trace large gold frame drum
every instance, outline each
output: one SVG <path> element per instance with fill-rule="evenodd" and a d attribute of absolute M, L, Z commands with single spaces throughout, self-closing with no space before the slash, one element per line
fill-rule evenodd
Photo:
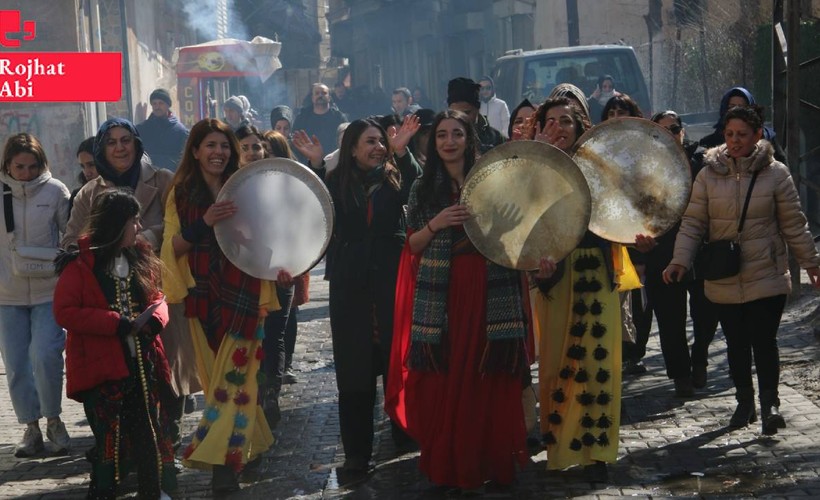
<path fill-rule="evenodd" d="M 592 212 L 589 230 L 607 240 L 620 243 L 634 243 L 637 233 L 657 237 L 669 230 L 680 220 L 689 202 L 692 181 L 689 163 L 682 146 L 666 129 L 649 120 L 625 117 L 610 119 L 592 128 L 578 139 L 573 159 L 585 176 L 592 196 Z"/>
<path fill-rule="evenodd" d="M 333 203 L 329 192 L 321 179 L 307 167 L 290 159 L 275 158 L 256 161 L 242 168 L 229 178 L 218 194 L 217 201 L 232 200 L 238 207 L 238 212 L 231 218 L 218 222 L 214 227 L 217 242 L 228 259 L 241 270 L 260 279 L 275 280 L 279 271 L 283 269 L 296 276 L 309 270 L 323 257 L 332 236 L 334 217 Z"/>
<path fill-rule="evenodd" d="M 501 266 L 521 270 L 537 270 L 541 257 L 550 257 L 557 262 L 567 256 L 580 242 L 587 228 L 591 212 L 591 197 L 584 176 L 569 156 L 551 145 L 534 141 L 513 141 L 496 147 L 480 158 L 467 176 L 462 190 L 460 202 L 468 208 L 472 216 L 464 225 L 467 235 L 482 255 Z"/>

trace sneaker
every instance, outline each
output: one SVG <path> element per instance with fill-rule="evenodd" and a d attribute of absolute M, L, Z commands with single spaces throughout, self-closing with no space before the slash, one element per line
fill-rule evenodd
<path fill-rule="evenodd" d="M 291 368 L 287 368 L 284 373 L 282 383 L 285 384 L 296 384 L 297 382 L 297 378 L 295 374 Z"/>
<path fill-rule="evenodd" d="M 628 375 L 637 375 L 646 373 L 647 369 L 641 361 L 636 361 L 628 360 L 623 363 L 622 373 Z"/>
<path fill-rule="evenodd" d="M 53 454 L 67 454 L 70 447 L 70 438 L 63 422 L 59 420 L 48 423 L 46 433 L 48 440 L 54 445 Z"/>
<path fill-rule="evenodd" d="M 28 426 L 24 433 L 23 439 L 19 443 L 15 445 L 14 456 L 18 458 L 24 458 L 31 457 L 44 450 L 44 446 L 43 437 L 39 427 L 32 426 Z"/>

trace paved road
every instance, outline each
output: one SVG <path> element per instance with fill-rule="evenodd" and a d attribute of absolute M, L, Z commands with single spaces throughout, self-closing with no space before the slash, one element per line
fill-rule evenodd
<path fill-rule="evenodd" d="M 484 491 L 485 498 L 553 498 L 562 497 L 609 498 L 628 496 L 638 498 L 697 497 L 743 498 L 758 497 L 798 498 L 820 497 L 820 448 L 815 441 L 820 434 L 820 409 L 804 393 L 801 381 L 785 369 L 781 388 L 782 410 L 789 427 L 772 437 L 761 436 L 758 425 L 733 431 L 724 426 L 735 406 L 726 366 L 725 345 L 719 333 L 712 347 L 708 387 L 691 399 L 674 399 L 672 384 L 665 376 L 657 336 L 653 334 L 645 360 L 650 372 L 639 377 L 625 377 L 623 422 L 618 463 L 611 466 L 609 484 L 587 482 L 578 471 L 546 472 L 545 453 L 532 449 L 532 462 L 520 474 L 512 489 Z M 311 285 L 311 303 L 300 312 L 299 337 L 295 361 L 300 383 L 286 387 L 283 394 L 283 419 L 276 431 L 279 441 L 269 453 L 255 477 L 244 478 L 243 489 L 229 498 L 301 499 L 340 498 L 434 499 L 447 497 L 447 492 L 428 483 L 417 471 L 418 453 L 399 455 L 392 446 L 386 421 L 380 419 L 376 443 L 378 468 L 366 481 L 355 485 L 340 485 L 334 468 L 342 462 L 336 413 L 336 395 L 327 312 L 327 283 L 321 280 L 323 269 L 315 269 Z M 93 442 L 80 405 L 65 399 L 63 416 L 74 442 L 71 455 L 23 460 L 12 457 L 13 444 L 19 439 L 24 428 L 16 422 L 8 397 L 4 368 L 0 368 L 0 498 L 62 499 L 83 498 L 87 488 L 89 467 L 83 455 Z M 811 331 L 808 318 L 820 303 L 816 295 L 810 294 L 791 306 L 781 328 L 780 341 L 784 366 L 799 366 L 820 361 L 818 343 Z M 179 477 L 179 498 L 210 498 L 209 474 L 186 469 Z M 185 417 L 184 426 L 188 434 L 194 429 L 201 411 Z M 135 497 L 133 479 L 123 487 L 125 497 Z"/>

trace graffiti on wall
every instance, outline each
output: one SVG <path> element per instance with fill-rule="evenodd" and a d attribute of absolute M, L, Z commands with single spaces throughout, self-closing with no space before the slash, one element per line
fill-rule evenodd
<path fill-rule="evenodd" d="M 0 111 L 0 137 L 7 137 L 19 133 L 29 133 L 38 137 L 41 135 L 40 120 L 36 111 L 26 110 L 21 111 L 9 110 Z"/>

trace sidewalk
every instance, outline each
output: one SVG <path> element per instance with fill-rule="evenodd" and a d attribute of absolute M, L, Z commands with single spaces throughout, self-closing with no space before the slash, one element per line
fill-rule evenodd
<path fill-rule="evenodd" d="M 719 332 L 711 348 L 708 386 L 691 399 L 674 398 L 672 382 L 666 378 L 656 332 L 651 336 L 645 363 L 650 370 L 645 375 L 624 377 L 623 401 L 624 411 L 617 464 L 611 465 L 609 484 L 588 483 L 575 468 L 563 472 L 545 471 L 546 454 L 533 449 L 532 462 L 520 473 L 516 484 L 508 490 L 486 492 L 485 498 L 546 498 L 563 497 L 606 498 L 624 497 L 645 498 L 693 497 L 703 498 L 794 497 L 820 497 L 820 449 L 815 440 L 820 434 L 820 408 L 800 392 L 802 381 L 790 373 L 790 368 L 818 362 L 820 350 L 807 318 L 820 302 L 815 292 L 810 292 L 788 308 L 779 333 L 782 360 L 781 409 L 789 426 L 770 438 L 760 434 L 760 423 L 736 431 L 724 427 L 736 405 L 727 371 L 724 339 Z M 294 362 L 300 382 L 285 387 L 282 398 L 283 419 L 275 432 L 279 441 L 266 457 L 255 478 L 246 478 L 242 490 L 229 498 L 302 499 L 336 498 L 445 499 L 446 491 L 430 484 L 418 471 L 418 452 L 399 456 L 393 448 L 387 423 L 381 417 L 376 438 L 377 470 L 364 482 L 354 485 L 339 485 L 335 469 L 344 458 L 340 447 L 327 303 L 327 283 L 322 280 L 323 268 L 312 271 L 311 303 L 299 312 L 299 334 Z M 83 453 L 93 444 L 80 404 L 65 399 L 63 417 L 74 442 L 71 456 L 23 460 L 12 457 L 13 444 L 22 436 L 23 427 L 16 422 L 8 397 L 4 368 L 0 365 L 0 498 L 62 499 L 83 498 L 87 490 L 89 467 Z M 210 474 L 188 469 L 179 475 L 179 498 L 211 498 Z M 202 411 L 185 416 L 184 430 L 189 436 L 197 423 Z M 126 497 L 135 498 L 133 476 L 123 489 Z"/>

